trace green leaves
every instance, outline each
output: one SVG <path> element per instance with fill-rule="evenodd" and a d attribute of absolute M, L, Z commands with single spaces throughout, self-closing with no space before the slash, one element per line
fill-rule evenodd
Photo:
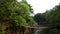
<path fill-rule="evenodd" d="M 60 34 L 59 31 L 60 33 L 60 28 L 59 30 L 60 26 L 60 4 L 54 7 L 54 8 L 47 11 L 45 13 L 46 20 L 50 27 L 49 32 L 48 34 Z"/>
<path fill-rule="evenodd" d="M 5 0 L 0 3 L 0 19 L 2 22 L 1 23 L 3 22 L 4 24 L 3 25 L 5 24 L 5 25 L 10 24 L 7 26 L 10 29 L 14 30 L 15 27 L 16 29 L 20 29 L 22 26 L 25 27 L 26 26 L 32 24 L 32 25 L 36 22 L 34 22 L 33 18 L 30 17 L 30 15 L 32 12 L 31 12 L 31 6 L 26 1 L 25 2 L 24 1 L 21 1 L 21 2 L 17 2 L 17 0 Z M 28 21 L 28 19 L 31 21 Z M 30 24 L 27 23 L 30 22 Z M 3 22 L 4 21 L 4 22 Z"/>
<path fill-rule="evenodd" d="M 59 20 L 60 22 L 60 5 L 55 6 L 53 9 L 52 9 L 47 12 L 46 15 L 46 16 L 48 23 L 53 24 L 60 23 Z"/>
<path fill-rule="evenodd" d="M 39 26 L 41 24 L 45 24 L 46 21 L 45 16 L 44 14 L 38 13 L 34 16 L 34 20 L 38 23 Z"/>
<path fill-rule="evenodd" d="M 14 20 L 17 25 L 22 26 L 26 26 L 27 24 L 25 20 L 22 16 L 16 16 Z"/>

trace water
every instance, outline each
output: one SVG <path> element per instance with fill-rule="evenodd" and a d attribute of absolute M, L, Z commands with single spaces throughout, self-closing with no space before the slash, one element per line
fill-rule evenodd
<path fill-rule="evenodd" d="M 47 28 L 45 27 L 39 27 L 35 32 L 35 34 L 44 34 L 42 33 L 43 29 Z"/>
<path fill-rule="evenodd" d="M 35 34 L 42 34 L 42 31 L 41 33 L 42 29 L 40 28 L 38 28 L 35 32 Z"/>

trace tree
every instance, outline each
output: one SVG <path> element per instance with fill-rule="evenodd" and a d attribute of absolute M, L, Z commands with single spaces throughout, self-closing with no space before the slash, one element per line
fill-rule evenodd
<path fill-rule="evenodd" d="M 49 33 L 47 34 L 60 34 L 59 31 L 60 33 L 60 4 L 58 5 L 57 5 L 53 8 L 49 10 L 48 9 L 45 13 L 45 16 L 46 20 L 49 25 L 49 29 L 48 27 L 49 31 Z"/>
<path fill-rule="evenodd" d="M 60 10 L 60 5 L 58 5 L 53 8 L 54 9 L 48 10 L 50 11 L 46 13 L 46 16 L 48 23 L 53 24 L 55 24 L 60 23 L 59 20 L 60 22 L 60 16 L 59 18 L 60 14 L 59 12 L 60 12 L 59 8 Z"/>
<path fill-rule="evenodd" d="M 44 14 L 38 13 L 34 16 L 34 20 L 39 24 L 43 24 L 44 21 L 45 23 L 45 18 Z"/>
<path fill-rule="evenodd" d="M 26 1 L 17 2 L 16 0 L 5 0 L 1 2 L 0 5 L 0 21 L 1 23 L 0 24 L 2 24 L 2 22 L 6 24 L 7 24 L 8 21 L 9 26 L 8 24 L 8 28 L 13 29 L 11 30 L 16 29 L 22 29 L 22 27 L 24 27 L 29 24 L 26 22 L 30 22 L 30 23 L 34 21 L 33 18 L 31 17 L 30 16 L 31 12 L 32 14 L 31 7 Z M 31 19 L 28 18 L 30 17 Z M 29 19 L 30 21 L 27 20 Z M 33 21 L 31 21 L 32 19 Z"/>

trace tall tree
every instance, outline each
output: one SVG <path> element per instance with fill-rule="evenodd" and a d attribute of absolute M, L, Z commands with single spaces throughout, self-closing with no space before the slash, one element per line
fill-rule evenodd
<path fill-rule="evenodd" d="M 34 16 L 34 20 L 39 24 L 43 24 L 45 22 L 45 18 L 44 14 L 38 13 Z"/>
<path fill-rule="evenodd" d="M 18 2 L 16 0 L 5 0 L 0 3 L 0 25 L 3 22 L 4 24 L 10 24 L 7 26 L 13 30 L 14 30 L 14 28 L 19 28 L 20 29 L 20 28 L 22 29 L 22 25 L 24 28 L 26 25 L 28 25 L 27 21 L 28 22 L 28 18 L 30 21 L 29 22 L 33 22 L 31 20 L 33 20 L 33 18 L 30 17 L 30 14 L 31 14 L 31 8 L 30 5 L 25 1 Z M 29 19 L 29 17 L 32 19 Z M 8 23 L 7 23 L 8 22 Z"/>
<path fill-rule="evenodd" d="M 45 15 L 47 23 L 50 25 L 49 29 L 49 33 L 47 34 L 60 34 L 59 31 L 60 33 L 60 4 L 58 5 L 57 5 L 53 8 L 49 10 L 46 11 Z"/>

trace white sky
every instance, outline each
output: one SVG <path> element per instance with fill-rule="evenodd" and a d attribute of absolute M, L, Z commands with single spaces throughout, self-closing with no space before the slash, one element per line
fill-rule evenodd
<path fill-rule="evenodd" d="M 60 0 L 27 0 L 27 2 L 31 5 L 33 9 L 35 14 L 37 13 L 41 13 L 45 12 L 45 11 L 53 8 L 54 6 L 59 4 Z"/>

